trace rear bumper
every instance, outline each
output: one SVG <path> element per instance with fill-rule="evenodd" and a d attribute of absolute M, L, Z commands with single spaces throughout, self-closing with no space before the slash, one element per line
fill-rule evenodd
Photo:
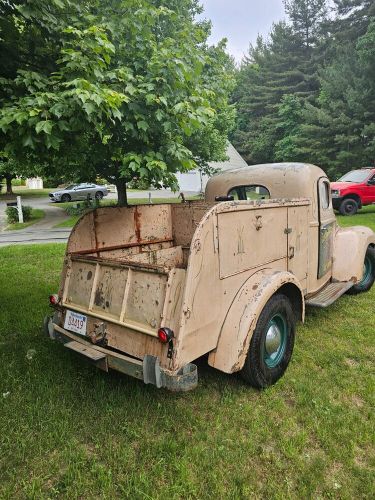
<path fill-rule="evenodd" d="M 61 327 L 50 317 L 46 317 L 44 322 L 45 332 L 51 339 L 59 341 L 71 350 L 73 350 L 99 368 L 105 371 L 112 369 L 141 380 L 146 384 L 152 384 L 159 388 L 165 388 L 172 391 L 176 391 L 185 392 L 194 389 L 198 383 L 198 373 L 196 365 L 190 363 L 185 366 L 177 373 L 171 373 L 160 367 L 159 359 L 154 356 L 146 355 L 142 360 L 134 358 L 118 353 L 106 348 L 94 345 L 83 338 L 68 331 Z"/>

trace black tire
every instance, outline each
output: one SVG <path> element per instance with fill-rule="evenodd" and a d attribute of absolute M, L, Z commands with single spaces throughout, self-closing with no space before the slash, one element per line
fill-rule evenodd
<path fill-rule="evenodd" d="M 243 379 L 255 388 L 262 389 L 267 387 L 273 384 L 282 377 L 290 361 L 292 354 L 294 345 L 296 324 L 296 318 L 293 312 L 291 304 L 288 298 L 282 294 L 275 294 L 267 303 L 261 313 L 257 322 L 251 341 L 249 349 L 244 366 L 240 373 Z M 274 325 L 275 318 L 282 318 L 284 323 L 285 329 L 282 343 L 273 360 L 269 354 L 266 347 L 266 338 L 273 338 L 266 335 L 271 333 Z"/>
<path fill-rule="evenodd" d="M 63 194 L 61 197 L 61 202 L 69 202 L 71 201 L 71 197 L 70 195 L 66 193 L 67 194 Z"/>
<path fill-rule="evenodd" d="M 357 213 L 359 207 L 358 203 L 355 199 L 349 198 L 345 198 L 342 202 L 339 208 L 340 214 L 346 216 L 353 215 Z"/>
<path fill-rule="evenodd" d="M 367 250 L 365 255 L 364 268 L 364 274 L 362 280 L 356 284 L 347 291 L 347 294 L 354 295 L 365 292 L 369 291 L 373 285 L 375 281 L 375 248 L 369 246 Z"/>
<path fill-rule="evenodd" d="M 102 192 L 101 191 L 97 191 L 95 194 L 95 198 L 98 200 L 101 200 L 103 197 L 104 196 Z"/>

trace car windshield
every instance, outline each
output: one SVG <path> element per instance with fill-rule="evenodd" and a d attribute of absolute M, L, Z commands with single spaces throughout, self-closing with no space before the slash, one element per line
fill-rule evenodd
<path fill-rule="evenodd" d="M 72 190 L 75 186 L 76 188 L 76 185 L 72 185 L 74 184 L 70 185 L 64 188 L 66 190 Z"/>
<path fill-rule="evenodd" d="M 365 170 L 356 170 L 349 172 L 339 179 L 338 181 L 343 182 L 348 182 L 359 183 L 364 182 L 367 178 L 369 174 L 369 172 Z"/>

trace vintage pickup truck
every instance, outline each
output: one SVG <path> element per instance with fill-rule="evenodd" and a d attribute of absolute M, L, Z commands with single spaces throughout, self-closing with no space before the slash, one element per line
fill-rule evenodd
<path fill-rule="evenodd" d="M 321 169 L 310 164 L 287 163 L 252 166 L 216 175 L 208 182 L 204 201 L 170 204 L 99 208 L 81 218 L 72 231 L 67 246 L 59 292 L 49 297 L 55 313 L 45 319 L 45 332 L 52 338 L 62 341 L 66 347 L 81 354 L 103 370 L 114 369 L 160 387 L 176 390 L 190 390 L 198 384 L 197 368 L 193 361 L 208 353 L 208 364 L 228 374 L 238 372 L 254 387 L 263 388 L 275 383 L 284 373 L 292 356 L 297 321 L 304 321 L 305 305 L 327 307 L 344 293 L 358 293 L 370 289 L 375 279 L 375 233 L 366 227 L 339 228 L 333 213 L 329 180 Z"/>

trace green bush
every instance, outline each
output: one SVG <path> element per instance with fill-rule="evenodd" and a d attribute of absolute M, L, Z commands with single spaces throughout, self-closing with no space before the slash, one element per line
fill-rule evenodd
<path fill-rule="evenodd" d="M 95 182 L 96 182 L 97 185 L 101 185 L 101 186 L 109 184 L 109 182 L 104 178 L 97 177 Z"/>
<path fill-rule="evenodd" d="M 25 179 L 17 178 L 13 179 L 12 180 L 12 186 L 25 186 L 26 184 L 26 183 Z"/>
<path fill-rule="evenodd" d="M 131 189 L 147 190 L 150 189 L 151 185 L 151 183 L 146 179 L 133 178 L 127 185 L 128 188 Z"/>
<path fill-rule="evenodd" d="M 69 204 L 65 209 L 66 213 L 70 216 L 74 216 L 78 215 L 80 216 L 100 206 L 100 200 L 96 199 L 92 200 L 86 200 L 76 204 Z"/>
<path fill-rule="evenodd" d="M 56 188 L 56 187 L 61 185 L 64 184 L 64 179 L 60 177 L 56 176 L 50 176 L 48 177 L 43 177 L 43 182 L 44 188 Z"/>
<path fill-rule="evenodd" d="M 7 220 L 8 224 L 13 224 L 19 222 L 18 217 L 18 212 L 17 207 L 14 207 L 10 206 L 12 207 L 7 207 L 6 210 Z M 22 206 L 22 209 L 24 222 L 27 222 L 31 217 L 32 211 L 32 207 L 28 206 Z"/>

